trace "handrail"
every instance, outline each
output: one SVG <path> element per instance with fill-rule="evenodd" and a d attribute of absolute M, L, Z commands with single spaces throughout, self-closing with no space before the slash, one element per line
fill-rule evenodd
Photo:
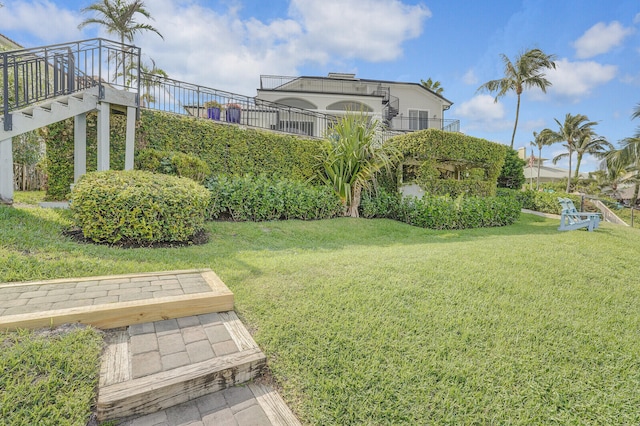
<path fill-rule="evenodd" d="M 191 116 L 199 118 L 205 118 L 255 127 L 314 137 L 322 137 L 329 126 L 339 118 L 334 115 L 326 114 L 289 106 L 234 93 L 143 72 L 141 76 L 141 104 L 143 108 Z"/>
<path fill-rule="evenodd" d="M 25 48 L 2 52 L 2 74 L 2 100 L 0 113 L 4 114 L 4 129 L 8 132 L 12 127 L 11 112 L 59 96 L 69 94 L 97 86 L 101 95 L 103 86 L 107 85 L 123 90 L 139 93 L 139 76 L 140 48 L 100 38 L 84 40 L 32 48 Z"/>

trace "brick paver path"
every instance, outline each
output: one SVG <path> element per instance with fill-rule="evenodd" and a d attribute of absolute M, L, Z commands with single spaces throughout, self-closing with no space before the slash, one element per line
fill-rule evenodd
<path fill-rule="evenodd" d="M 195 363 L 216 357 L 238 352 L 239 350 L 217 313 L 211 313 L 129 326 L 129 339 L 131 358 L 131 375 L 133 379 Z"/>
<path fill-rule="evenodd" d="M 53 310 L 121 302 L 133 301 L 208 292 L 210 288 L 200 273 L 179 273 L 170 275 L 124 278 L 109 278 L 100 280 L 82 279 L 72 280 L 62 283 L 38 283 L 22 285 L 10 284 L 0 285 L 0 316 L 31 313 Z"/>

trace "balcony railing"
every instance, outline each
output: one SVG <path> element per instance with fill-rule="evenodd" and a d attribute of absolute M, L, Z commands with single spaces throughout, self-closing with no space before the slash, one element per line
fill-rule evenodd
<path fill-rule="evenodd" d="M 385 101 L 389 100 L 389 87 L 383 85 L 379 83 L 364 82 L 355 79 L 351 80 L 327 78 L 308 77 L 272 76 L 264 75 L 260 77 L 260 90 L 307 92 L 333 94 L 344 94 L 381 97 Z"/>
<path fill-rule="evenodd" d="M 0 103 L 0 113 L 4 114 L 4 130 L 12 130 L 11 112 L 61 95 L 66 95 L 96 86 L 108 85 L 118 89 L 137 92 L 140 52 L 140 48 L 99 38 L 34 48 L 14 50 L 0 53 L 0 77 L 2 88 Z"/>
<path fill-rule="evenodd" d="M 315 137 L 322 137 L 328 127 L 337 120 L 336 116 L 316 112 L 275 103 L 233 93 L 184 82 L 156 75 L 142 73 L 141 94 L 141 106 L 149 109 L 213 120 L 278 131 Z"/>

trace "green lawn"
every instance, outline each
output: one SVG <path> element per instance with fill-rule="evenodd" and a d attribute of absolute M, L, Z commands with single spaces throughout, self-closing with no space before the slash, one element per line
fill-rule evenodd
<path fill-rule="evenodd" d="M 595 232 L 557 232 L 558 221 L 525 214 L 510 227 L 459 231 L 430 231 L 387 220 L 340 219 L 310 222 L 208 223 L 211 240 L 207 245 L 172 249 L 123 249 L 77 244 L 59 235 L 62 227 L 69 223 L 65 211 L 0 207 L 0 282 L 204 267 L 212 267 L 236 295 L 236 308 L 269 358 L 269 366 L 286 400 L 305 424 L 640 424 L 640 292 L 636 266 L 640 234 L 639 230 L 604 224 Z"/>

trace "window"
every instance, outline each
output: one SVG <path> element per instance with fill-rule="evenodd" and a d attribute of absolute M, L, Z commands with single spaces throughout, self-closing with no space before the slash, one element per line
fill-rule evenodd
<path fill-rule="evenodd" d="M 408 110 L 409 116 L 409 130 L 419 130 L 426 129 L 429 127 L 428 123 L 429 119 L 429 110 L 412 110 Z"/>

